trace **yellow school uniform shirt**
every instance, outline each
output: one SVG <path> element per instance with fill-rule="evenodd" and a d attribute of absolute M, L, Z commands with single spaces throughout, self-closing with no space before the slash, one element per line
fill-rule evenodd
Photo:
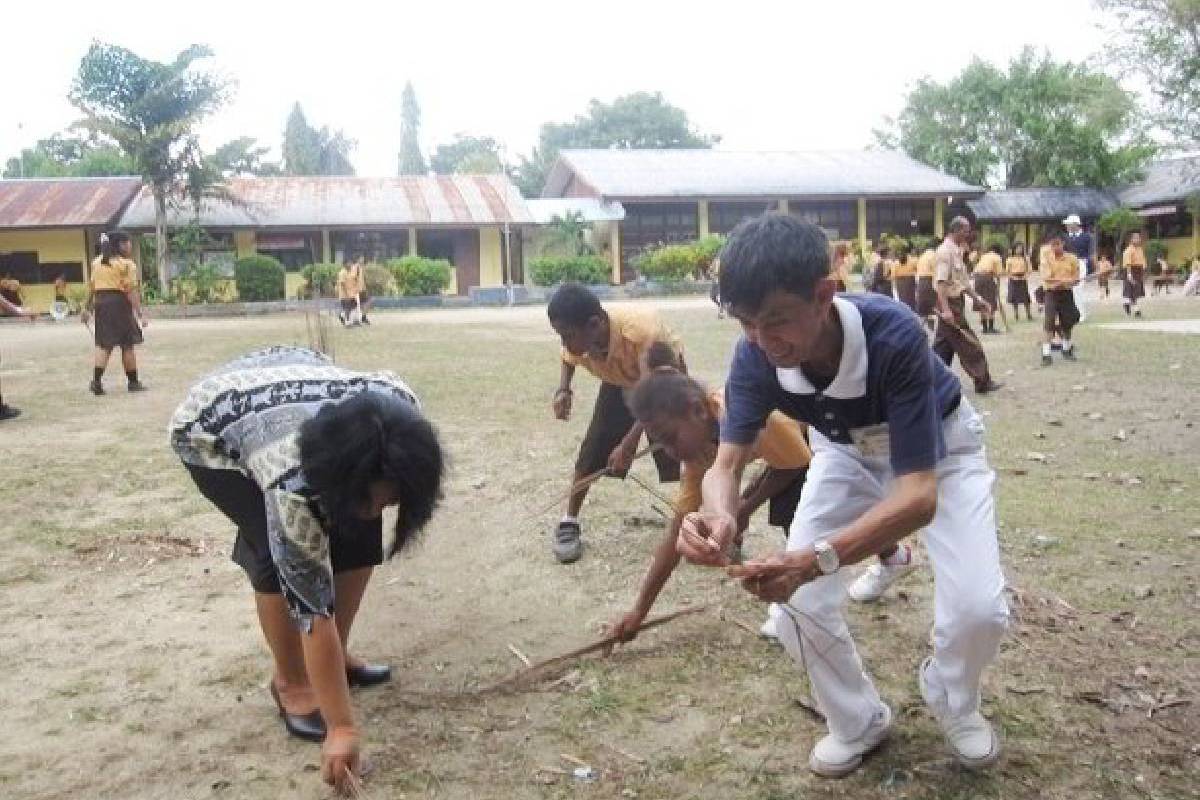
<path fill-rule="evenodd" d="M 927 277 L 932 278 L 935 273 L 936 251 L 932 247 L 924 251 L 917 260 L 916 276 L 920 277 Z"/>
<path fill-rule="evenodd" d="M 979 260 L 975 268 L 974 272 L 979 274 L 990 275 L 997 275 L 1003 272 L 1003 263 L 1000 255 L 993 252 L 987 252 Z"/>
<path fill-rule="evenodd" d="M 337 295 L 339 299 L 354 299 L 358 297 L 358 281 L 351 269 L 346 268 L 339 271 L 336 282 Z"/>
<path fill-rule="evenodd" d="M 561 357 L 563 362 L 576 367 L 582 367 L 604 382 L 624 388 L 632 388 L 641 377 L 641 357 L 655 341 L 670 344 L 677 354 L 682 352 L 677 338 L 661 321 L 656 313 L 642 308 L 606 308 L 609 322 L 609 342 L 606 356 L 593 358 L 590 354 L 575 356 L 563 348 Z"/>
<path fill-rule="evenodd" d="M 952 297 L 960 297 L 967 285 L 968 276 L 963 260 L 962 249 L 948 237 L 938 248 L 936 252 L 935 271 L 935 283 L 945 283 L 947 296 Z"/>
<path fill-rule="evenodd" d="M 1009 276 L 1013 278 L 1025 278 L 1029 271 L 1029 267 L 1028 260 L 1023 256 L 1010 256 L 1005 263 L 1005 268 Z"/>
<path fill-rule="evenodd" d="M 917 257 L 908 254 L 903 260 L 896 263 L 893 270 L 893 277 L 897 278 L 906 277 L 914 277 L 917 273 Z"/>
<path fill-rule="evenodd" d="M 1122 259 L 1123 264 L 1126 268 L 1135 267 L 1140 267 L 1145 268 L 1146 262 L 1143 247 L 1130 245 L 1124 251 Z"/>
<path fill-rule="evenodd" d="M 99 256 L 92 262 L 89 281 L 93 291 L 103 291 L 112 290 L 124 292 L 134 291 L 138 284 L 138 272 L 136 263 L 130 259 L 117 256 L 112 256 L 106 265 Z"/>
<path fill-rule="evenodd" d="M 775 469 L 799 469 L 807 466 L 811 460 L 811 452 L 804 437 L 804 428 L 800 423 L 779 411 L 772 411 L 769 416 L 754 445 L 752 458 L 761 459 Z M 715 447 L 708 458 L 684 462 L 681 466 L 680 487 L 675 500 L 675 510 L 681 514 L 697 511 L 702 505 L 702 483 L 704 476 L 715 462 Z M 724 415 L 724 391 L 717 390 L 710 393 L 706 402 L 710 414 L 719 421 Z"/>
<path fill-rule="evenodd" d="M 1064 252 L 1062 256 L 1056 258 L 1051 251 L 1048 261 L 1043 263 L 1042 268 L 1043 285 L 1047 290 L 1069 288 L 1079 280 L 1080 266 L 1078 259 L 1074 254 Z"/>

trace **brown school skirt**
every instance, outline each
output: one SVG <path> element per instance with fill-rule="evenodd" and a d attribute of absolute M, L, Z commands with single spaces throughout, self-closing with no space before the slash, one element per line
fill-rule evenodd
<path fill-rule="evenodd" d="M 896 294 L 899 300 L 915 312 L 917 309 L 917 281 L 915 276 L 900 276 L 895 279 Z"/>
<path fill-rule="evenodd" d="M 592 417 L 580 447 L 575 466 L 576 473 L 584 477 L 606 469 L 611 452 L 617 447 L 636 422 L 625 402 L 624 390 L 615 385 L 602 382 L 595 404 Z M 680 463 L 658 449 L 653 455 L 661 482 L 678 482 L 680 475 Z M 623 474 L 612 476 L 624 478 Z"/>
<path fill-rule="evenodd" d="M 102 349 L 109 350 L 115 347 L 125 348 L 144 343 L 142 331 L 135 318 L 132 305 L 125 292 L 114 290 L 98 290 L 94 297 L 94 334 L 95 344 Z"/>
<path fill-rule="evenodd" d="M 1009 278 L 1008 283 L 1008 303 L 1012 305 L 1029 305 L 1031 300 L 1027 278 Z"/>
<path fill-rule="evenodd" d="M 937 307 L 937 295 L 933 283 L 933 278 L 930 276 L 919 276 L 917 279 L 917 311 L 918 315 L 923 317 L 932 315 Z"/>
<path fill-rule="evenodd" d="M 995 276 L 991 274 L 983 274 L 977 273 L 973 277 L 974 290 L 979 296 L 990 304 L 994 310 L 997 304 L 998 290 L 998 285 Z"/>
<path fill-rule="evenodd" d="M 1131 300 L 1136 300 L 1145 297 L 1144 279 L 1145 273 L 1145 268 L 1141 267 L 1132 267 L 1127 269 L 1123 289 L 1123 298 Z"/>

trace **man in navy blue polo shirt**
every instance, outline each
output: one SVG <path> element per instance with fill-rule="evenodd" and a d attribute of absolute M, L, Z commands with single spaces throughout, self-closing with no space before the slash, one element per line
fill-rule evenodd
<path fill-rule="evenodd" d="M 716 462 L 703 481 L 703 509 L 684 519 L 677 549 L 694 563 L 725 567 L 760 599 L 780 603 L 779 638 L 789 653 L 806 671 L 830 732 L 813 747 L 809 766 L 818 774 L 837 778 L 852 771 L 890 733 L 892 714 L 865 673 L 842 613 L 846 592 L 839 568 L 871 557 L 922 528 L 935 576 L 934 654 L 919 667 L 921 695 L 937 717 L 957 758 L 970 768 L 991 765 L 999 756 L 999 740 L 979 711 L 981 673 L 994 659 L 1007 624 L 992 491 L 995 476 L 986 459 L 983 423 L 961 391 L 958 380 L 930 350 L 921 321 L 905 306 L 872 294 L 837 294 L 829 275 L 828 243 L 819 228 L 790 216 L 773 214 L 746 220 L 735 229 L 722 252 L 721 297 L 746 332 L 735 349 L 726 388 L 726 410 Z M 813 458 L 784 553 L 733 566 L 728 555 L 737 530 L 736 513 L 741 474 L 768 414 L 776 408 L 809 425 Z"/>

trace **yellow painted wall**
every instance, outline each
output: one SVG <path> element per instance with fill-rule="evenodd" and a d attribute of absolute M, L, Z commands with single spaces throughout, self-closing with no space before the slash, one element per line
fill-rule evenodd
<path fill-rule="evenodd" d="M 53 284 L 22 284 L 21 293 L 25 302 L 25 306 L 28 310 L 43 313 L 48 313 L 55 297 Z M 86 291 L 86 283 L 67 283 L 67 296 L 70 297 L 72 290 Z"/>
<path fill-rule="evenodd" d="M 256 232 L 252 230 L 235 230 L 234 235 L 235 249 L 237 258 L 243 258 L 257 254 L 256 243 Z"/>
<path fill-rule="evenodd" d="M 27 231 L 0 231 L 0 252 L 29 251 L 36 251 L 40 262 L 78 262 L 83 263 L 87 261 L 84 243 L 84 234 L 82 229 L 74 229 Z"/>
<path fill-rule="evenodd" d="M 481 228 L 479 232 L 480 238 L 480 287 L 495 287 L 504 285 L 504 272 L 502 258 L 501 233 L 500 228 Z"/>

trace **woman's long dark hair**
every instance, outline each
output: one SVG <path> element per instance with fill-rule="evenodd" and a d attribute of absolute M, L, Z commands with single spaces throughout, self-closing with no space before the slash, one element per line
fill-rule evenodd
<path fill-rule="evenodd" d="M 120 245 L 131 240 L 129 234 L 122 231 L 113 231 L 103 235 L 100 242 L 101 250 L 101 262 L 108 265 L 112 256 L 120 254 Z"/>
<path fill-rule="evenodd" d="M 341 402 L 328 404 L 302 426 L 300 440 L 301 466 L 308 486 L 316 495 L 323 512 L 330 520 L 333 535 L 350 528 L 370 498 L 370 485 L 377 481 L 387 481 L 397 489 L 398 509 L 395 539 L 388 553 L 389 559 L 417 535 L 429 521 L 442 496 L 441 487 L 445 464 L 442 449 L 435 429 L 413 404 L 401 398 L 368 391 Z"/>

